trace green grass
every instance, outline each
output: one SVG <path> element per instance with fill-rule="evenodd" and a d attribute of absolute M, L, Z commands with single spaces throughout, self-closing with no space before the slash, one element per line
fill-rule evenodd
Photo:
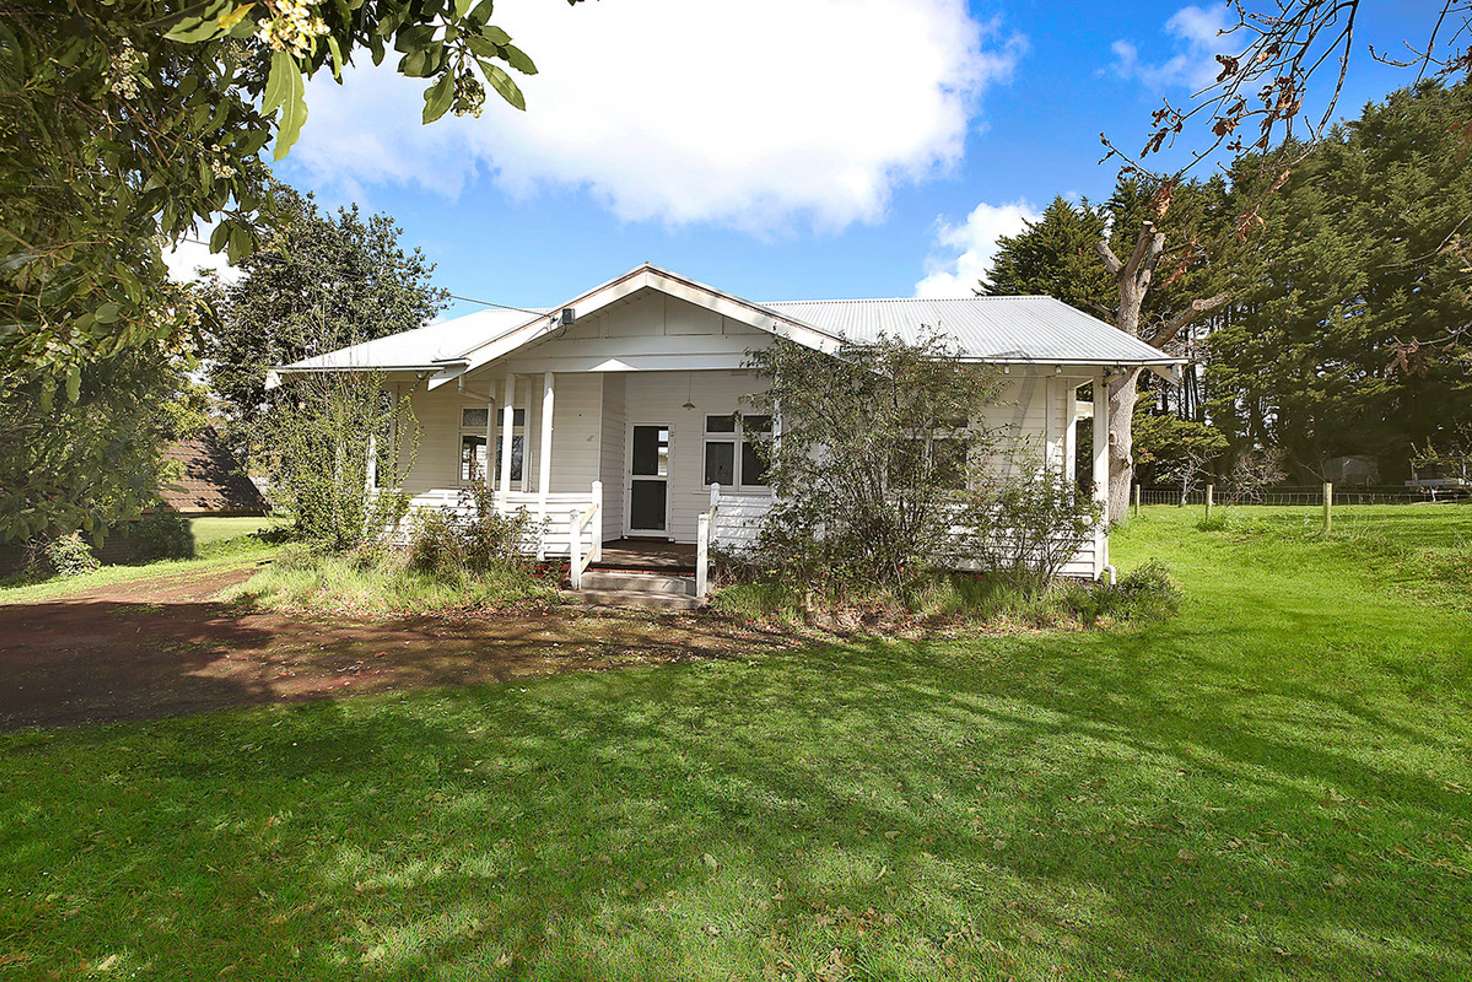
<path fill-rule="evenodd" d="M 283 524 L 283 519 L 270 517 L 202 517 L 190 519 L 189 523 L 196 550 L 204 550 L 217 542 L 235 539 L 263 529 L 271 529 Z"/>
<path fill-rule="evenodd" d="M 1179 592 L 1167 570 L 1157 562 L 1125 574 L 1115 589 L 1107 584 L 1062 580 L 1047 588 L 1008 576 L 937 575 L 921 582 L 903 596 L 892 589 L 877 588 L 865 593 L 850 592 L 837 603 L 818 596 L 805 596 L 799 588 L 771 581 L 744 581 L 718 589 L 711 600 L 714 610 L 727 616 L 776 626 L 857 628 L 864 633 L 983 629 L 994 631 L 1111 626 L 1124 622 L 1145 622 L 1168 618 L 1178 610 Z"/>
<path fill-rule="evenodd" d="M 1449 575 L 1466 568 L 1472 508 L 1340 509 L 1336 536 L 1325 541 L 1290 510 L 1242 510 L 1243 526 L 1201 533 L 1194 510 L 1153 509 L 1114 537 L 1114 559 L 1125 570 L 1159 556 L 1186 589 L 1180 616 L 1144 628 L 928 642 L 867 642 L 776 654 L 164 721 L 0 735 L 0 971 L 28 978 L 108 969 L 112 977 L 759 977 L 1322 977 L 1472 977 L 1472 622 Z M 1399 583 L 1420 557 L 1433 561 L 1416 585 Z"/>
<path fill-rule="evenodd" d="M 268 609 L 309 613 L 373 616 L 495 609 L 535 599 L 556 599 L 555 587 L 539 582 L 524 570 L 506 568 L 473 575 L 438 576 L 408 568 L 399 554 L 329 554 L 293 546 L 248 581 L 225 592 L 221 597 Z"/>
<path fill-rule="evenodd" d="M 193 558 L 160 560 L 137 565 L 109 565 L 78 576 L 31 581 L 20 578 L 0 583 L 0 604 L 33 603 L 62 598 L 97 588 L 129 582 L 150 580 L 165 577 L 224 570 L 249 565 L 274 556 L 280 547 L 243 533 L 239 536 L 210 538 L 203 546 L 196 542 L 197 554 Z M 211 519 L 210 521 L 235 521 L 231 519 Z"/>

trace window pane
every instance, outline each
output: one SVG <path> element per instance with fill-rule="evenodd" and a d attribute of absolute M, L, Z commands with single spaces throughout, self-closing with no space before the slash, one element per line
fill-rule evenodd
<path fill-rule="evenodd" d="M 742 486 L 766 486 L 767 464 L 767 449 L 764 442 L 759 444 L 752 441 L 743 441 L 742 448 L 741 479 Z"/>
<path fill-rule="evenodd" d="M 524 436 L 515 434 L 512 439 L 512 459 L 511 482 L 519 482 L 522 478 Z M 497 461 L 498 475 L 504 459 L 501 446 L 498 440 L 497 451 Z"/>
<path fill-rule="evenodd" d="M 716 433 L 734 433 L 736 429 L 736 418 L 734 414 L 725 415 L 706 415 L 705 432 Z"/>
<path fill-rule="evenodd" d="M 483 430 L 487 427 L 489 420 L 489 408 L 467 408 L 462 410 L 462 427 L 468 429 L 478 429 Z"/>
<path fill-rule="evenodd" d="M 636 475 L 664 477 L 668 475 L 669 433 L 668 428 L 650 425 L 636 425 L 633 429 L 633 446 L 632 473 Z"/>
<path fill-rule="evenodd" d="M 460 478 L 463 481 L 475 481 L 483 478 L 487 459 L 486 437 L 466 435 L 461 438 L 461 451 Z"/>
<path fill-rule="evenodd" d="M 747 415 L 742 417 L 742 428 L 747 433 L 772 433 L 772 417 L 768 415 Z"/>
<path fill-rule="evenodd" d="M 931 444 L 932 464 L 935 479 L 941 487 L 954 490 L 964 489 L 966 481 L 966 442 L 955 439 L 934 439 Z"/>
<path fill-rule="evenodd" d="M 726 488 L 734 483 L 735 446 L 733 442 L 721 441 L 714 441 L 705 443 L 704 484 L 718 483 Z"/>
<path fill-rule="evenodd" d="M 526 410 L 523 408 L 517 408 L 513 410 L 513 427 L 524 427 L 526 422 Z"/>

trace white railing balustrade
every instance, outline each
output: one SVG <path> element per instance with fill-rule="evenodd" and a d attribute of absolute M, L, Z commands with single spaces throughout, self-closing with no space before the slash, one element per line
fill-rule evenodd
<path fill-rule="evenodd" d="M 601 529 L 602 481 L 594 481 L 592 485 L 592 502 L 581 512 L 573 508 L 569 531 L 570 581 L 571 588 L 575 590 L 581 589 L 582 576 L 590 564 L 601 559 L 602 534 Z M 584 532 L 591 524 L 592 528 L 590 547 L 584 554 L 582 541 Z"/>
<path fill-rule="evenodd" d="M 696 597 L 704 599 L 709 593 L 710 571 L 710 551 L 718 514 L 720 497 L 720 484 L 712 483 L 710 490 L 710 500 L 709 509 L 697 517 Z"/>

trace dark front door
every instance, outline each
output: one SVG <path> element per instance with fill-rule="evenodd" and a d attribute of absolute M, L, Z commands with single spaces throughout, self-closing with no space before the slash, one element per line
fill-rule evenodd
<path fill-rule="evenodd" d="M 649 425 L 639 424 L 632 426 L 630 503 L 628 524 L 630 533 L 662 533 L 667 531 L 667 511 L 669 464 L 669 427 L 665 425 Z"/>

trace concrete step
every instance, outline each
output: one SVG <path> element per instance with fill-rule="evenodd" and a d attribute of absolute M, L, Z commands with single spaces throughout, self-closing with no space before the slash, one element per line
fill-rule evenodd
<path fill-rule="evenodd" d="M 696 587 L 694 578 L 650 573 L 642 573 L 588 570 L 581 576 L 581 589 L 587 591 L 634 592 L 694 597 Z"/>
<path fill-rule="evenodd" d="M 657 610 L 690 610 L 699 607 L 699 601 L 692 595 L 671 593 L 656 593 L 633 590 L 591 590 L 586 589 L 566 594 L 589 606 L 628 607 Z"/>

